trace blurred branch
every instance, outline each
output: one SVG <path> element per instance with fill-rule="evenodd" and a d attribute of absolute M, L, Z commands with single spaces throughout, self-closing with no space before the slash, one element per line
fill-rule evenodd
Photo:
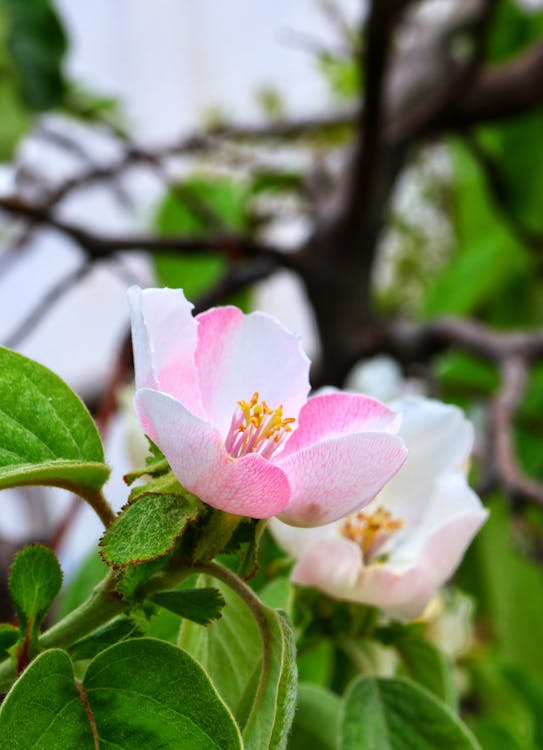
<path fill-rule="evenodd" d="M 76 190 L 103 181 L 107 181 L 133 167 L 159 163 L 173 157 L 195 155 L 218 149 L 223 142 L 236 141 L 249 143 L 269 141 L 290 141 L 332 131 L 338 128 L 352 126 L 355 118 L 355 112 L 353 108 L 329 114 L 268 123 L 261 125 L 226 124 L 214 126 L 203 132 L 198 132 L 156 147 L 143 147 L 136 144 L 128 144 L 120 158 L 107 165 L 94 167 L 84 171 L 65 181 L 49 195 L 48 205 L 54 205 Z"/>
<path fill-rule="evenodd" d="M 79 245 L 89 260 L 94 261 L 109 257 L 120 251 L 129 250 L 138 250 L 153 253 L 190 255 L 205 252 L 221 252 L 232 260 L 243 258 L 265 258 L 279 266 L 296 268 L 296 260 L 294 255 L 284 253 L 276 248 L 254 240 L 248 236 L 223 233 L 212 236 L 148 236 L 144 235 L 122 236 L 111 236 L 99 235 L 57 218 L 51 210 L 25 201 L 16 197 L 0 197 L 0 209 L 10 214 L 56 230 L 67 236 Z"/>
<path fill-rule="evenodd" d="M 491 430 L 490 439 L 494 449 L 494 464 L 493 468 L 496 481 L 501 484 L 514 501 L 535 501 L 543 506 L 543 485 L 531 478 L 525 475 L 517 460 L 514 437 L 513 425 L 518 407 L 524 393 L 527 376 L 527 364 L 526 359 L 518 355 L 513 355 L 504 359 L 501 365 L 502 384 L 491 403 Z"/>
<path fill-rule="evenodd" d="M 365 353 L 387 352 L 402 362 L 425 362 L 440 353 L 454 346 L 483 359 L 499 364 L 513 356 L 522 356 L 527 364 L 543 357 L 543 330 L 498 332 L 476 321 L 450 318 L 446 318 L 419 325 L 399 320 L 385 325 L 371 334 L 364 334 L 365 341 L 361 345 Z"/>
<path fill-rule="evenodd" d="M 43 318 L 57 303 L 61 297 L 65 294 L 87 275 L 92 269 L 92 265 L 88 262 L 61 278 L 58 282 L 53 285 L 45 295 L 31 310 L 17 327 L 5 341 L 4 346 L 11 348 L 17 347 L 26 336 L 30 334 Z"/>
<path fill-rule="evenodd" d="M 481 71 L 464 95 L 458 98 L 435 117 L 419 135 L 432 135 L 445 131 L 460 131 L 481 123 L 517 116 L 529 111 L 543 103 L 543 43 L 539 43 L 515 58 L 500 65 Z"/>

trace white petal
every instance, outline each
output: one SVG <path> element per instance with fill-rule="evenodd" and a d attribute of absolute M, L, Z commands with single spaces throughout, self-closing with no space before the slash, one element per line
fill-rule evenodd
<path fill-rule="evenodd" d="M 465 465 L 473 443 L 473 429 L 471 424 L 457 407 L 422 397 L 411 396 L 394 402 L 392 406 L 402 417 L 399 434 L 404 439 L 408 452 L 408 457 L 403 467 L 379 495 L 378 502 L 386 507 L 395 515 L 417 524 L 426 506 L 436 478 L 445 471 L 465 469 Z"/>
<path fill-rule="evenodd" d="M 272 518 L 269 522 L 268 527 L 274 537 L 280 546 L 293 557 L 297 560 L 301 559 L 315 546 L 325 540 L 337 538 L 338 534 L 338 522 L 317 527 L 303 528 L 291 526 L 284 523 L 277 518 Z"/>
<path fill-rule="evenodd" d="M 137 389 L 148 387 L 168 393 L 176 398 L 195 414 L 204 417 L 199 396 L 195 360 L 195 354 L 197 342 L 197 324 L 191 313 L 193 305 L 186 299 L 182 290 L 176 289 L 150 289 L 142 290 L 134 285 L 127 291 L 131 310 L 136 385 Z"/>

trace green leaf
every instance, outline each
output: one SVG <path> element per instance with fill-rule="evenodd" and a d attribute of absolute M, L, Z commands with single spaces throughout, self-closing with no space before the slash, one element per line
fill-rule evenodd
<path fill-rule="evenodd" d="M 221 611 L 225 604 L 224 598 L 216 588 L 194 588 L 196 589 L 168 590 L 159 592 L 149 597 L 152 602 L 182 617 L 203 625 L 207 625 L 212 621 L 221 617 Z"/>
<path fill-rule="evenodd" d="M 294 639 L 291 627 L 281 614 L 263 605 L 259 605 L 260 630 L 253 614 L 245 602 L 226 585 L 217 583 L 226 602 L 221 619 L 212 623 L 204 629 L 186 621 L 182 625 L 180 633 L 180 645 L 188 650 L 202 665 L 210 675 L 217 689 L 234 714 L 242 731 L 246 750 L 259 750 L 263 748 L 284 748 L 294 709 L 296 685 L 296 667 L 294 655 Z M 202 585 L 211 585 L 212 578 L 202 577 Z"/>
<path fill-rule="evenodd" d="M 338 738 L 339 716 L 341 705 L 341 700 L 335 693 L 321 686 L 300 683 L 298 689 L 298 699 L 295 716 L 288 744 L 289 750 L 306 750 L 310 748 L 314 750 L 336 750 Z"/>
<path fill-rule="evenodd" d="M 441 271 L 432 279 L 423 308 L 425 315 L 430 316 L 449 314 L 470 314 L 489 303 L 509 285 L 512 280 L 529 272 L 530 267 L 526 251 L 508 228 L 488 197 L 487 188 L 480 169 L 466 149 L 456 143 L 451 149 L 456 172 L 454 186 L 453 221 L 458 248 Z"/>
<path fill-rule="evenodd" d="M 248 232 L 248 191 L 246 185 L 229 178 L 222 178 L 194 175 L 173 188 L 167 195 L 159 208 L 155 222 L 157 230 L 165 235 L 204 235 L 219 231 Z M 227 268 L 228 262 L 219 254 L 201 253 L 190 257 L 183 257 L 165 254 L 155 255 L 154 260 L 158 278 L 161 283 L 172 288 L 183 288 L 188 299 L 195 299 L 218 281 Z"/>
<path fill-rule="evenodd" d="M 527 672 L 508 665 L 503 667 L 502 672 L 508 682 L 530 710 L 532 714 L 534 722 L 534 744 L 538 747 L 543 747 L 543 686 L 540 679 L 534 675 Z"/>
<path fill-rule="evenodd" d="M 127 506 L 107 530 L 100 542 L 102 557 L 107 564 L 118 569 L 163 557 L 173 549 L 175 543 L 183 534 L 189 521 L 196 519 L 203 507 L 202 503 L 188 494 L 147 494 L 134 503 Z"/>
<path fill-rule="evenodd" d="M 543 675 L 543 652 L 534 633 L 543 632 L 543 572 L 540 565 L 529 560 L 515 547 L 512 535 L 512 517 L 506 501 L 495 499 L 490 505 L 490 516 L 477 538 L 461 572 L 460 584 L 468 593 L 472 591 L 477 597 L 481 608 L 491 624 L 493 633 L 502 657 L 516 667 Z"/>
<path fill-rule="evenodd" d="M 99 628 L 84 638 L 81 639 L 68 649 L 74 660 L 91 659 L 105 649 L 121 641 L 128 639 L 142 636 L 143 632 L 134 621 L 127 617 L 121 616 Z"/>
<path fill-rule="evenodd" d="M 535 746 L 528 746 L 524 743 L 520 744 L 517 738 L 511 732 L 508 728 L 500 724 L 497 720 L 486 718 L 478 718 L 470 725 L 484 750 L 536 750 Z"/>
<path fill-rule="evenodd" d="M 442 700 L 455 711 L 458 703 L 458 697 L 451 670 L 450 665 L 444 653 L 436 646 L 423 638 L 408 632 L 396 641 L 395 645 L 410 678 L 420 684 Z"/>
<path fill-rule="evenodd" d="M 341 719 L 341 750 L 420 750 L 435 750 L 440 747 L 449 750 L 481 750 L 479 745 L 469 730 L 454 715 L 447 706 L 439 701 L 425 690 L 406 680 L 368 677 L 363 677 L 356 680 L 349 689 L 345 698 L 344 709 Z"/>
<path fill-rule="evenodd" d="M 159 750 L 163 748 L 174 748 L 178 750 L 238 750 L 242 747 L 238 728 L 201 667 L 186 653 L 174 646 L 154 639 L 143 639 L 127 640 L 102 652 L 91 663 L 85 675 L 83 685 L 96 722 L 98 733 L 105 747 L 121 747 L 125 750 Z"/>
<path fill-rule="evenodd" d="M 68 489 L 86 497 L 99 492 L 109 475 L 109 469 L 104 463 L 103 447 L 95 425 L 88 411 L 77 395 L 57 376 L 45 367 L 15 352 L 0 347 L 0 489 L 31 484 L 52 485 Z"/>
<path fill-rule="evenodd" d="M 55 649 L 44 652 L 34 660 L 15 684 L 4 701 L 0 711 L 0 750 L 94 750 L 95 746 L 87 713 L 74 680 L 72 664 L 67 654 L 63 651 Z"/>
<path fill-rule="evenodd" d="M 9 590 L 14 603 L 21 631 L 32 630 L 37 630 L 43 618 L 60 590 L 62 583 L 62 572 L 57 559 L 52 551 L 43 545 L 35 544 L 25 548 L 16 555 L 10 571 L 9 582 Z"/>
<path fill-rule="evenodd" d="M 67 49 L 67 39 L 60 18 L 53 5 L 49 0 L 2 0 L 2 5 L 5 10 L 8 29 L 7 44 L 16 68 L 24 100 L 29 107 L 36 111 L 43 111 L 62 104 L 65 92 L 65 82 L 62 70 L 62 62 Z"/>
<path fill-rule="evenodd" d="M 7 697 L 0 712 L 0 750 L 94 750 L 95 746 L 90 721 L 91 716 L 102 748 L 122 748 L 126 750 L 162 750 L 169 747 L 178 750 L 241 750 L 241 741 L 238 728 L 204 672 L 190 656 L 174 646 L 152 639 L 141 638 L 124 641 L 100 653 L 89 665 L 80 690 L 76 687 L 71 663 L 67 654 L 59 650 L 46 651 L 35 660 L 16 683 Z M 88 713 L 82 698 L 86 700 Z"/>

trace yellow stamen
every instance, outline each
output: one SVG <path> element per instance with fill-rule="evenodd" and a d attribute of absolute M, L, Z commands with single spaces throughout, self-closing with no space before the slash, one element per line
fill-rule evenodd
<path fill-rule="evenodd" d="M 351 515 L 346 518 L 340 528 L 340 533 L 347 538 L 359 545 L 362 550 L 365 561 L 373 557 L 380 547 L 396 532 L 404 526 L 404 519 L 394 519 L 389 511 L 380 506 L 370 514 L 360 511 Z"/>
<path fill-rule="evenodd" d="M 259 452 L 268 457 L 274 452 L 287 433 L 292 431 L 291 424 L 295 422 L 295 418 L 283 417 L 283 405 L 275 409 L 270 408 L 266 401 L 260 400 L 258 391 L 254 393 L 249 401 L 241 400 L 237 402 L 241 413 L 236 425 L 233 421 L 233 428 L 238 435 L 243 434 L 243 440 L 235 440 L 231 432 L 227 439 L 227 448 L 232 450 L 231 456 L 238 457 L 250 452 Z"/>

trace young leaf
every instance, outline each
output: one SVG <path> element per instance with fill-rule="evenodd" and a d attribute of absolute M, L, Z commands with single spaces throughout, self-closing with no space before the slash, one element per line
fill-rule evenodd
<path fill-rule="evenodd" d="M 91 663 L 85 675 L 83 686 L 96 723 L 98 734 L 106 747 L 122 747 L 126 750 L 158 750 L 162 748 L 175 748 L 179 750 L 241 750 L 241 739 L 233 718 L 213 687 L 204 671 L 190 656 L 175 646 L 153 639 L 142 638 L 124 641 L 100 653 Z"/>
<path fill-rule="evenodd" d="M 413 750 L 434 750 L 439 747 L 449 750 L 482 750 L 469 730 L 450 710 L 446 705 L 435 698 L 428 692 L 407 680 L 383 678 L 361 677 L 352 684 L 346 695 L 340 726 L 340 750 Z"/>
<path fill-rule="evenodd" d="M 17 748 L 28 750 L 44 750 L 48 748 L 52 750 L 95 750 L 95 745 L 88 715 L 74 680 L 72 664 L 68 655 L 63 651 L 55 649 L 44 652 L 33 661 L 13 687 L 6 698 L 0 710 L 0 750 L 13 750 Z"/>
<path fill-rule="evenodd" d="M 149 597 L 152 602 L 182 617 L 203 625 L 207 625 L 212 621 L 221 617 L 221 611 L 225 604 L 224 598 L 216 588 L 194 588 L 196 589 L 168 590 L 159 592 Z"/>
<path fill-rule="evenodd" d="M 60 590 L 62 583 L 62 572 L 56 557 L 50 549 L 39 543 L 25 548 L 17 554 L 12 565 L 9 580 L 9 590 L 14 603 L 21 631 L 37 631 L 44 616 Z"/>
<path fill-rule="evenodd" d="M 245 750 L 252 750 L 285 748 L 296 700 L 296 667 L 294 650 L 294 635 L 288 621 L 279 612 L 258 603 L 258 625 L 254 613 L 243 600 L 226 585 L 213 582 L 221 592 L 226 602 L 222 618 L 204 629 L 186 621 L 182 625 L 180 633 L 180 645 L 188 650 L 204 667 L 213 680 L 219 692 L 234 714 L 242 731 Z M 212 578 L 202 577 L 203 584 L 210 585 Z"/>
<path fill-rule="evenodd" d="M 31 484 L 53 485 L 71 490 L 85 497 L 99 491 L 109 475 L 109 468 L 104 463 L 103 448 L 95 424 L 81 400 L 60 378 L 43 366 L 15 352 L 0 347 L 0 489 Z"/>
<path fill-rule="evenodd" d="M 107 530 L 100 542 L 102 557 L 107 564 L 118 569 L 163 557 L 172 549 L 176 541 L 182 536 L 189 521 L 195 520 L 203 508 L 203 504 L 188 494 L 147 494 L 134 503 L 125 507 L 123 511 Z"/>
<path fill-rule="evenodd" d="M 337 746 L 339 719 L 341 700 L 337 695 L 326 688 L 311 684 L 299 684 L 298 691 L 298 699 L 295 716 L 288 744 L 289 750 L 305 750 L 310 747 L 314 750 L 336 750 Z"/>

